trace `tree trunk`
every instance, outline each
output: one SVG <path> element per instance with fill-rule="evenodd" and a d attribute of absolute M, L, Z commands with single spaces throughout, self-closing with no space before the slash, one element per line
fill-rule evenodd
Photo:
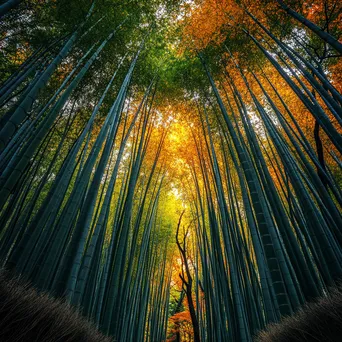
<path fill-rule="evenodd" d="M 1 17 L 7 13 L 12 9 L 20 4 L 21 0 L 8 0 L 0 6 L 0 17 Z"/>
<path fill-rule="evenodd" d="M 183 211 L 179 219 L 176 234 L 176 242 L 179 249 L 184 267 L 186 271 L 187 281 L 184 276 L 184 273 L 179 275 L 185 286 L 185 290 L 188 302 L 190 315 L 193 327 L 194 337 L 194 342 L 200 342 L 200 336 L 199 323 L 196 315 L 196 311 L 194 305 L 192 297 L 192 279 L 188 263 L 186 252 L 186 233 L 183 239 L 183 247 L 181 245 L 178 238 L 180 225 L 184 211 Z"/>
<path fill-rule="evenodd" d="M 317 154 L 318 159 L 321 166 L 324 171 L 326 171 L 326 169 L 324 157 L 324 153 L 322 141 L 320 137 L 320 126 L 317 120 L 315 121 L 314 132 L 314 136 Z M 326 179 L 322 173 L 321 169 L 318 166 L 317 171 L 318 175 L 321 180 L 323 185 L 327 188 L 327 183 Z"/>
<path fill-rule="evenodd" d="M 326 32 L 321 28 L 309 20 L 293 10 L 286 5 L 283 1 L 279 0 L 277 0 L 278 3 L 281 8 L 285 11 L 292 17 L 303 24 L 304 25 L 317 35 L 323 40 L 333 47 L 338 52 L 342 53 L 342 45 L 337 39 Z"/>

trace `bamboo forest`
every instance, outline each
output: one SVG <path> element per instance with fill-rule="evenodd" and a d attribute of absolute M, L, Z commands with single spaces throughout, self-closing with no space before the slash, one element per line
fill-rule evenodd
<path fill-rule="evenodd" d="M 307 303 L 328 295 L 342 280 L 342 1 L 336 0 L 1 0 L 0 8 L 0 266 L 25 279 L 38 291 L 66 302 L 114 342 L 229 341 L 253 342 L 266 326 L 294 314 Z"/>

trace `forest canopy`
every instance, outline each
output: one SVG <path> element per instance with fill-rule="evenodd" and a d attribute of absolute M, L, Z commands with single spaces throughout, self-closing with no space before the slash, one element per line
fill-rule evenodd
<path fill-rule="evenodd" d="M 123 0 L 5 0 L 0 3 L 0 256 L 2 266 L 30 281 L 37 290 L 62 298 L 95 324 L 100 331 L 118 341 L 251 341 L 269 324 L 296 313 L 306 303 L 328 294 L 342 277 L 342 172 L 342 39 L 342 2 L 335 0 Z"/>

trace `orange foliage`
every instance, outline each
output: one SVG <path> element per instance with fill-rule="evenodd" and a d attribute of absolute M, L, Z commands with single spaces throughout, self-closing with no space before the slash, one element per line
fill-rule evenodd
<path fill-rule="evenodd" d="M 332 17 L 331 24 L 338 25 L 341 30 L 342 26 L 342 13 L 341 11 L 342 7 L 342 3 L 334 0 L 312 0 L 304 2 L 303 7 L 303 14 L 311 21 L 315 22 L 319 24 L 320 19 L 326 20 L 326 13 L 329 17 L 330 13 L 337 14 Z"/>
<path fill-rule="evenodd" d="M 265 24 L 266 20 L 265 13 L 265 1 L 255 1 L 218 0 L 204 0 L 194 6 L 190 11 L 190 15 L 184 21 L 183 37 L 185 44 L 190 50 L 195 49 L 203 49 L 210 43 L 219 45 L 226 39 L 228 32 L 231 37 L 239 37 L 242 33 L 240 25 L 252 32 L 257 26 L 247 14 L 245 9 L 253 13 L 258 18 L 261 23 Z M 275 1 L 267 2 L 267 10 L 278 10 Z"/>
<path fill-rule="evenodd" d="M 222 28 L 233 24 L 232 12 L 234 12 L 234 16 L 241 15 L 242 13 L 240 7 L 235 5 L 235 1 L 229 0 L 215 1 L 217 0 L 206 0 L 201 3 L 201 5 L 194 8 L 191 14 L 190 20 L 186 23 L 184 31 L 185 39 L 190 39 L 191 43 L 195 47 L 200 49 L 205 47 L 212 41 L 219 44 L 224 40 L 225 36 L 222 31 Z"/>
<path fill-rule="evenodd" d="M 169 334 L 170 338 L 166 340 L 169 342 L 174 341 L 175 341 L 177 337 L 176 337 L 178 333 L 181 336 L 185 335 L 192 336 L 193 336 L 193 331 L 190 313 L 188 310 L 177 313 L 169 318 Z M 180 339 L 183 340 L 185 339 Z"/>

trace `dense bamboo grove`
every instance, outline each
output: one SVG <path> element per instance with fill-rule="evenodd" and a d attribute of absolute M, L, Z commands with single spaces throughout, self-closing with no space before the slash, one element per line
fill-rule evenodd
<path fill-rule="evenodd" d="M 8 0 L 0 6 L 1 25 L 0 152 L 0 260 L 5 267 L 27 279 L 39 290 L 64 299 L 116 341 L 251 341 L 267 324 L 293 314 L 307 302 L 327 294 L 342 278 L 341 154 L 342 92 L 341 4 L 337 1 L 236 1 L 232 0 L 119 2 L 113 0 L 35 1 L 29 4 Z"/>

